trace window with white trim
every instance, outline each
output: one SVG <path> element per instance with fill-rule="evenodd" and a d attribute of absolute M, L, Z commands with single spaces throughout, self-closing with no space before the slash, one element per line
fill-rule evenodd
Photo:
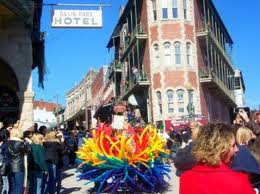
<path fill-rule="evenodd" d="M 168 11 L 168 0 L 163 0 L 161 1 L 162 13 L 162 18 L 164 19 L 168 19 L 169 18 Z"/>
<path fill-rule="evenodd" d="M 166 95 L 167 93 L 167 97 L 168 109 L 168 113 L 173 113 L 174 111 L 174 95 L 173 97 L 174 93 L 173 90 L 167 90 Z"/>
<path fill-rule="evenodd" d="M 191 58 L 192 60 L 191 55 L 192 52 L 191 49 L 192 51 L 191 47 L 191 43 L 188 42 L 186 45 L 186 49 L 187 61 L 187 65 L 191 66 L 192 64 Z"/>
<path fill-rule="evenodd" d="M 166 42 L 163 44 L 164 48 L 164 64 L 166 67 L 170 67 L 171 63 L 171 44 L 170 42 Z"/>
<path fill-rule="evenodd" d="M 172 17 L 174 18 L 178 18 L 178 5 L 177 0 L 172 0 Z"/>
<path fill-rule="evenodd" d="M 180 65 L 181 63 L 181 43 L 179 42 L 175 42 L 174 45 L 174 49 L 175 59 L 175 63 L 176 65 Z"/>
<path fill-rule="evenodd" d="M 157 15 L 156 6 L 157 8 L 156 4 L 156 0 L 152 0 L 152 15 L 153 21 L 156 21 L 157 19 Z"/>
<path fill-rule="evenodd" d="M 183 9 L 184 19 L 187 19 L 187 0 L 183 0 Z"/>
<path fill-rule="evenodd" d="M 178 112 L 180 113 L 183 113 L 184 111 L 184 90 L 180 89 L 178 90 L 177 91 L 178 108 Z"/>
<path fill-rule="evenodd" d="M 161 92 L 159 91 L 156 92 L 157 97 L 158 109 L 160 114 L 162 114 L 162 101 Z"/>
<path fill-rule="evenodd" d="M 153 46 L 154 59 L 154 63 L 157 67 L 159 64 L 159 57 L 160 59 L 159 50 L 159 46 L 156 42 Z"/>

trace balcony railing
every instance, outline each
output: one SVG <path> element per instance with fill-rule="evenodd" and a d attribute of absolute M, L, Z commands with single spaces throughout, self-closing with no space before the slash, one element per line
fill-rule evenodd
<path fill-rule="evenodd" d="M 117 61 L 113 61 L 109 67 L 108 73 L 109 79 L 113 77 L 114 73 L 121 73 L 122 71 L 122 63 Z"/>
<path fill-rule="evenodd" d="M 227 52 L 223 47 L 216 37 L 214 33 L 212 31 L 210 27 L 210 24 L 206 24 L 205 22 L 201 21 L 198 26 L 197 36 L 200 37 L 207 36 L 209 35 L 213 41 L 216 46 L 222 54 L 223 56 L 230 65 L 232 67 L 234 67 L 231 55 L 227 53 Z"/>
<path fill-rule="evenodd" d="M 135 44 L 136 40 L 146 40 L 148 37 L 147 33 L 142 25 L 139 24 L 131 33 L 128 33 L 128 35 L 125 40 L 124 42 L 123 51 L 123 56 L 121 58 L 122 62 L 126 56 L 133 46 Z"/>
<path fill-rule="evenodd" d="M 146 87 L 150 85 L 150 82 L 147 74 L 143 72 L 141 72 L 139 76 L 135 77 L 133 74 L 132 79 L 126 81 L 125 84 L 122 85 L 122 95 L 121 93 L 122 98 L 123 98 L 136 91 L 143 90 L 143 87 Z"/>
<path fill-rule="evenodd" d="M 207 69 L 199 68 L 199 73 L 200 83 L 207 83 L 211 85 L 213 87 L 215 85 L 217 85 L 220 90 L 227 95 L 232 102 L 235 103 L 235 97 L 234 92 L 228 89 L 228 88 L 220 78 L 215 74 L 211 72 Z"/>

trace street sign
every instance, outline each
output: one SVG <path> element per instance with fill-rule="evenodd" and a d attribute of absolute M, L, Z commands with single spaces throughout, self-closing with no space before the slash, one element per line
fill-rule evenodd
<path fill-rule="evenodd" d="M 98 10 L 53 10 L 52 25 L 52 27 L 59 28 L 101 28 L 102 26 L 102 12 L 101 8 Z"/>

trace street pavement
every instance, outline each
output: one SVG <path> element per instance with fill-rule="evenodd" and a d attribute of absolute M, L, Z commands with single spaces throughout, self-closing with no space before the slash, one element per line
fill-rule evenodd
<path fill-rule="evenodd" d="M 83 184 L 88 181 L 77 181 L 77 179 L 76 177 L 78 173 L 76 173 L 76 169 L 75 168 L 72 168 L 68 169 L 64 169 L 62 183 L 62 187 L 61 194 L 76 194 L 89 193 L 89 191 L 87 191 L 95 185 L 93 183 L 86 185 Z M 169 182 L 170 186 L 168 191 L 166 192 L 163 193 L 165 194 L 178 194 L 179 192 L 179 178 L 175 176 L 175 170 L 172 164 L 172 171 L 170 175 L 171 179 Z"/>

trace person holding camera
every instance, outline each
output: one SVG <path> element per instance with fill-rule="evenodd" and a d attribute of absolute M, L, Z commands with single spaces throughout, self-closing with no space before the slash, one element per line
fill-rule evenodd
<path fill-rule="evenodd" d="M 249 112 L 247 113 L 244 108 L 239 108 L 235 109 L 235 111 L 236 115 L 234 120 L 233 123 L 234 126 L 238 126 L 236 128 L 242 127 L 243 126 L 247 127 L 252 130 L 253 133 L 257 136 L 259 136 L 260 134 L 260 125 L 259 125 L 254 121 L 250 119 L 248 113 L 249 115 Z"/>

